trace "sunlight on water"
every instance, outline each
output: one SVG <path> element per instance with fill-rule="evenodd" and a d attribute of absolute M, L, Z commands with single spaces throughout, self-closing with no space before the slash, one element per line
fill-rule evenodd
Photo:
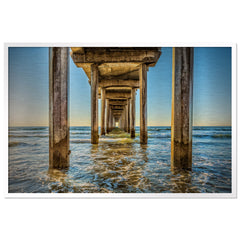
<path fill-rule="evenodd" d="M 90 127 L 70 127 L 70 146 L 71 152 L 70 163 L 70 167 L 67 171 L 53 170 L 48 169 L 48 127 L 11 127 L 9 130 L 9 192 L 33 192 L 47 193 L 51 192 L 94 193 L 202 193 L 208 192 L 215 193 L 226 193 L 231 192 L 231 127 L 195 127 L 193 131 L 193 170 L 189 171 L 171 172 L 170 165 L 171 143 L 171 127 L 148 127 L 148 133 L 149 137 L 148 141 L 148 145 L 142 147 L 139 143 L 139 128 L 136 128 L 136 139 L 131 139 L 129 134 L 118 130 L 106 136 L 101 137 L 98 145 L 92 145 L 90 142 Z"/>

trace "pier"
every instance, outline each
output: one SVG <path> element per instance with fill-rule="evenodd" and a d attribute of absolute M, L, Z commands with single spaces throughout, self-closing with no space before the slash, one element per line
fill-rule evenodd
<path fill-rule="evenodd" d="M 148 141 L 147 128 L 147 72 L 149 68 L 155 66 L 161 55 L 161 47 L 72 47 L 69 55 L 69 47 L 51 47 L 49 51 L 49 166 L 52 168 L 69 168 L 69 121 L 68 117 L 69 83 L 68 68 L 70 56 L 77 67 L 82 68 L 88 77 L 91 90 L 91 144 L 98 144 L 99 140 L 99 134 L 103 135 L 110 133 L 116 126 L 130 134 L 131 138 L 135 138 L 136 92 L 139 88 L 140 94 L 140 144 L 146 145 Z M 192 161 L 192 103 L 193 81 L 193 48 L 186 48 L 178 47 L 173 49 L 172 100 L 171 145 L 171 165 L 173 169 L 191 169 Z M 101 111 L 101 129 L 100 134 L 98 131 L 98 116 Z M 98 99 L 101 99 L 101 110 L 98 109 Z"/>

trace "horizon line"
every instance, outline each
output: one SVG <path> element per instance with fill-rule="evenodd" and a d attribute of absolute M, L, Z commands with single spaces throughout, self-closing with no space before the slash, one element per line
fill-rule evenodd
<path fill-rule="evenodd" d="M 191 127 L 232 127 L 232 125 L 194 125 Z M 19 126 L 21 125 L 17 126 L 19 125 L 15 126 L 7 126 L 10 127 L 49 127 L 49 125 L 27 125 Z M 171 127 L 171 125 L 148 125 L 150 126 L 146 126 L 149 127 Z M 72 126 L 68 126 L 71 127 L 92 127 L 89 125 L 70 125 Z M 136 127 L 140 127 L 140 125 L 136 125 L 138 126 L 134 126 Z M 99 127 L 101 127 L 100 125 Z"/>

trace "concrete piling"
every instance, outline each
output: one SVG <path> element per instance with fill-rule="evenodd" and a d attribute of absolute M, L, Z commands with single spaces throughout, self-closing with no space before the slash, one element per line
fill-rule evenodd
<path fill-rule="evenodd" d="M 147 131 L 147 68 L 146 64 L 142 64 L 140 67 L 139 73 L 140 89 L 140 143 L 143 144 L 147 144 L 147 138 L 148 140 Z"/>
<path fill-rule="evenodd" d="M 66 47 L 50 47 L 49 50 L 49 168 L 57 168 L 61 169 L 69 167 L 69 123 L 68 114 L 69 106 L 68 108 L 69 92 L 69 66 L 68 62 L 69 56 L 69 49 Z"/>
<path fill-rule="evenodd" d="M 135 138 L 135 98 L 136 92 L 135 88 L 132 88 L 131 93 L 131 124 L 130 128 L 131 128 L 130 130 L 131 138 Z"/>
<path fill-rule="evenodd" d="M 192 169 L 192 112 L 193 90 L 193 48 L 187 47 L 177 47 L 173 48 L 172 83 L 172 110 L 171 133 L 171 167 L 174 171 L 174 169 Z"/>
<path fill-rule="evenodd" d="M 105 93 L 106 92 L 105 88 L 102 88 L 101 91 L 101 135 L 105 135 L 105 110 L 106 106 L 105 102 L 106 104 Z"/>
<path fill-rule="evenodd" d="M 91 67 L 91 143 L 93 144 L 97 144 L 98 142 L 98 67 L 96 64 L 92 64 Z"/>

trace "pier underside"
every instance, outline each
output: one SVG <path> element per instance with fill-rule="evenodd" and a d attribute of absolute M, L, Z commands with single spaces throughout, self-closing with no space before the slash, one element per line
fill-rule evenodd
<path fill-rule="evenodd" d="M 154 67 L 158 60 L 161 54 L 161 48 L 153 47 L 100 47 L 72 47 L 71 56 L 76 66 L 82 68 L 88 77 L 91 88 L 91 98 L 95 99 L 96 95 L 100 99 L 102 104 L 101 111 L 101 135 L 108 133 L 116 126 L 117 126 L 126 132 L 131 133 L 131 137 L 135 138 L 135 102 L 136 90 L 140 89 L 141 102 L 140 111 L 141 126 L 140 133 L 141 144 L 147 144 L 147 71 L 149 67 Z M 92 143 L 98 143 L 98 116 L 94 113 L 98 112 L 97 107 L 97 103 L 94 99 L 91 106 L 94 112 L 92 110 L 92 131 L 96 131 L 92 135 Z M 93 64 L 97 69 L 97 76 L 93 70 Z M 98 86 L 96 89 L 96 81 Z"/>
<path fill-rule="evenodd" d="M 72 59 L 77 67 L 82 68 L 86 74 L 91 88 L 91 144 L 98 144 L 99 140 L 98 124 L 98 115 L 101 111 L 101 135 L 108 134 L 116 128 L 129 133 L 131 138 L 135 138 L 136 92 L 139 88 L 140 94 L 140 144 L 147 144 L 148 139 L 147 128 L 147 72 L 149 68 L 155 66 L 161 54 L 161 48 L 157 47 L 72 47 L 70 54 Z M 173 169 L 191 169 L 192 161 L 192 110 L 193 76 L 193 48 L 173 48 L 172 103 L 172 114 L 171 133 L 172 137 L 171 164 Z M 63 168 L 69 166 L 69 150 L 68 99 L 68 48 L 54 47 L 50 48 L 49 91 L 49 104 L 50 146 L 49 150 L 50 156 L 49 162 L 51 167 Z M 101 99 L 101 110 L 98 109 L 98 99 Z"/>

